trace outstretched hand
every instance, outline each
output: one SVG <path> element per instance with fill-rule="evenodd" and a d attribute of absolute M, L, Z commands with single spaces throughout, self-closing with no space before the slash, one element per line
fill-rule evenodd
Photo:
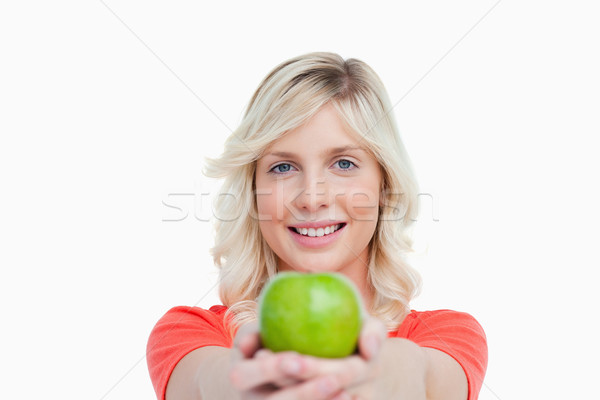
<path fill-rule="evenodd" d="M 247 324 L 240 329 L 234 341 L 234 356 L 230 376 L 233 386 L 240 391 L 242 399 L 270 399 L 274 400 L 297 399 L 351 399 L 353 395 L 360 394 L 361 398 L 373 398 L 374 388 L 382 369 L 379 360 L 379 354 L 386 337 L 386 329 L 382 322 L 374 318 L 368 318 L 362 328 L 358 345 L 358 354 L 338 359 L 329 359 L 304 355 L 293 352 L 284 352 L 274 353 L 269 350 L 261 348 L 258 325 L 254 323 Z"/>

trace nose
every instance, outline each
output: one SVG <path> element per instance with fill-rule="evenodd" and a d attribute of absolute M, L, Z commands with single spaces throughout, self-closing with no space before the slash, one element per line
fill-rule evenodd
<path fill-rule="evenodd" d="M 294 205 L 300 210 L 314 214 L 323 208 L 327 208 L 329 205 L 329 184 L 323 175 L 319 173 L 307 172 L 302 178 L 298 189 L 298 193 L 294 200 Z"/>

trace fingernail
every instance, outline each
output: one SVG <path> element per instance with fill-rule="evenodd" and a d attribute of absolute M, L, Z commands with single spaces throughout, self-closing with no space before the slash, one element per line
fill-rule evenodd
<path fill-rule="evenodd" d="M 294 375 L 299 373 L 301 368 L 301 366 L 299 360 L 291 358 L 292 359 L 288 358 L 284 359 L 282 363 L 282 367 L 285 372 L 289 374 L 293 374 Z"/>
<path fill-rule="evenodd" d="M 328 395 L 332 393 L 336 390 L 336 386 L 334 381 L 330 378 L 326 378 L 321 380 L 318 384 L 318 388 L 319 392 L 323 395 Z"/>

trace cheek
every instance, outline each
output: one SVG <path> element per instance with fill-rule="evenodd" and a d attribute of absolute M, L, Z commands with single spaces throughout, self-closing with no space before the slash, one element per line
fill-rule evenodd
<path fill-rule="evenodd" d="M 261 221 L 266 217 L 271 217 L 273 213 L 272 211 L 274 208 L 275 203 L 272 195 L 257 195 L 257 200 L 256 198 L 258 214 Z"/>
<path fill-rule="evenodd" d="M 277 207 L 277 194 L 276 190 L 268 185 L 263 185 L 259 186 L 259 182 L 257 182 L 256 193 L 256 202 L 259 220 L 262 221 L 267 220 L 271 220 L 275 218 Z"/>
<path fill-rule="evenodd" d="M 262 187 L 257 187 L 256 196 L 256 200 L 258 215 L 261 220 L 278 221 L 283 221 L 295 215 L 293 209 L 293 205 L 298 196 L 303 192 L 292 185 L 288 185 L 278 182 L 277 184 L 269 185 L 265 185 Z"/>
<path fill-rule="evenodd" d="M 379 192 L 377 189 L 366 186 L 356 186 L 351 188 L 350 188 L 345 197 L 345 205 L 349 216 L 353 219 L 359 221 L 371 222 L 376 223 L 379 213 Z"/>
<path fill-rule="evenodd" d="M 257 196 L 257 206 L 259 227 L 263 237 L 271 248 L 276 247 L 276 243 L 273 242 L 277 237 L 276 230 L 277 226 L 276 217 L 276 205 L 275 203 L 274 196 L 263 195 L 265 196 Z"/>

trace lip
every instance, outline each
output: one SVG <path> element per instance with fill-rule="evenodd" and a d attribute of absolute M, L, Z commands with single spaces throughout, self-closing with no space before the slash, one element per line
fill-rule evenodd
<path fill-rule="evenodd" d="M 307 222 L 294 225 L 290 225 L 289 228 L 312 228 L 316 229 L 339 224 L 345 224 L 345 222 L 343 221 L 320 221 L 318 222 Z"/>
<path fill-rule="evenodd" d="M 330 234 L 319 237 L 311 237 L 302 235 L 298 233 L 293 229 L 294 227 L 305 228 L 316 228 L 328 226 L 333 224 L 329 223 L 324 225 L 321 223 L 321 225 L 313 223 L 313 225 L 305 224 L 299 225 L 292 227 L 288 227 L 288 231 L 297 244 L 303 247 L 311 248 L 315 249 L 325 247 L 336 241 L 341 235 L 347 225 L 348 224 L 343 223 L 344 225 L 334 232 Z"/>

